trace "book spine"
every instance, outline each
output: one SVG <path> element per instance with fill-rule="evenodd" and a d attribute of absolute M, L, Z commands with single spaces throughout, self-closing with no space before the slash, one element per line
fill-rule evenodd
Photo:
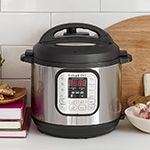
<path fill-rule="evenodd" d="M 26 96 L 23 97 L 23 98 L 18 101 L 22 101 L 22 107 L 20 108 L 16 108 L 20 110 L 17 110 L 17 116 L 14 115 L 6 116 L 7 115 L 3 116 L 1 114 L 0 119 L 1 120 L 7 120 L 5 121 L 10 120 L 24 120 L 25 113 L 26 109 Z M 17 109 L 15 108 L 8 108 L 11 109 Z M 0 108 L 0 109 L 4 109 L 2 108 Z M 5 107 L 4 110 L 5 112 Z"/>
<path fill-rule="evenodd" d="M 31 121 L 31 108 L 27 107 L 26 110 L 25 115 L 24 124 L 22 128 L 22 130 L 0 130 L 0 138 L 26 138 L 28 133 Z"/>
<path fill-rule="evenodd" d="M 23 120 L 26 112 L 25 113 L 26 107 L 26 105 L 27 101 L 26 103 L 27 99 L 26 101 L 27 97 L 28 96 L 23 97 L 22 101 L 23 99 L 23 107 L 21 109 L 21 114 L 20 119 Z"/>

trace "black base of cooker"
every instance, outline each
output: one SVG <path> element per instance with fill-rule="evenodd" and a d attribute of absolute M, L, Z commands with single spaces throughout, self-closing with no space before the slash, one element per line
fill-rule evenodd
<path fill-rule="evenodd" d="M 106 123 L 98 125 L 86 126 L 67 126 L 52 124 L 46 123 L 38 120 L 34 118 L 33 119 L 34 121 L 37 126 L 38 129 L 43 133 L 58 137 L 69 138 L 89 138 L 94 137 L 108 133 L 115 129 L 119 121 L 119 119 L 115 120 L 111 122 Z"/>

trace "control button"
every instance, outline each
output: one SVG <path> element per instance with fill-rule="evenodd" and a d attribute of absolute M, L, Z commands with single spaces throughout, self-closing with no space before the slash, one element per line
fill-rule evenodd
<path fill-rule="evenodd" d="M 70 96 L 72 99 L 73 95 L 73 94 L 71 94 Z"/>
<path fill-rule="evenodd" d="M 75 90 L 76 88 L 77 87 L 72 87 L 72 90 Z"/>
<path fill-rule="evenodd" d="M 92 77 L 89 78 L 90 81 L 94 81 L 94 78 Z"/>
<path fill-rule="evenodd" d="M 95 104 L 96 100 L 94 99 L 89 99 L 88 101 L 90 105 Z"/>
<path fill-rule="evenodd" d="M 89 99 L 90 97 L 91 99 L 96 97 L 94 96 L 96 95 L 89 95 Z"/>
<path fill-rule="evenodd" d="M 59 104 L 59 109 L 62 111 L 66 111 L 67 110 L 67 106 L 65 105 L 63 105 Z"/>
<path fill-rule="evenodd" d="M 94 110 L 96 105 L 95 104 L 92 104 L 88 105 L 88 110 L 92 111 L 93 110 Z"/>
<path fill-rule="evenodd" d="M 84 104 L 80 104 L 78 107 L 79 110 L 82 111 L 86 110 L 86 105 Z"/>
<path fill-rule="evenodd" d="M 64 98 L 65 96 L 61 94 L 59 97 L 60 98 Z"/>
<path fill-rule="evenodd" d="M 81 90 L 80 94 L 84 94 L 83 90 L 82 92 Z"/>
<path fill-rule="evenodd" d="M 71 91 L 71 94 L 75 94 L 75 92 L 73 91 Z"/>
<path fill-rule="evenodd" d="M 61 86 L 64 86 L 64 82 L 61 82 Z"/>
<path fill-rule="evenodd" d="M 74 111 L 78 108 L 74 105 L 70 105 L 69 108 L 70 111 Z"/>
<path fill-rule="evenodd" d="M 74 105 L 78 105 L 79 103 L 79 101 L 77 100 L 70 100 L 70 104 Z"/>
<path fill-rule="evenodd" d="M 95 90 L 89 90 L 89 95 L 95 95 Z"/>
<path fill-rule="evenodd" d="M 89 79 L 89 83 L 91 84 L 95 84 L 95 79 L 91 77 Z"/>
<path fill-rule="evenodd" d="M 93 77 L 91 77 L 89 78 L 90 82 L 94 82 L 95 81 Z"/>
<path fill-rule="evenodd" d="M 80 100 L 80 104 L 84 104 L 86 102 L 84 100 Z"/>
<path fill-rule="evenodd" d="M 60 78 L 61 80 L 65 80 L 65 75 L 61 75 Z"/>
<path fill-rule="evenodd" d="M 61 92 L 64 92 L 65 91 L 64 88 L 61 88 Z"/>
<path fill-rule="evenodd" d="M 79 91 L 76 91 L 76 94 L 79 94 Z"/>
<path fill-rule="evenodd" d="M 60 104 L 66 104 L 66 102 L 65 98 L 60 98 L 59 101 Z"/>
<path fill-rule="evenodd" d="M 63 76 L 60 78 L 62 82 L 63 81 L 64 81 L 65 78 Z"/>
<path fill-rule="evenodd" d="M 96 88 L 95 89 L 95 84 L 89 84 L 89 89 L 91 90 L 95 90 Z"/>

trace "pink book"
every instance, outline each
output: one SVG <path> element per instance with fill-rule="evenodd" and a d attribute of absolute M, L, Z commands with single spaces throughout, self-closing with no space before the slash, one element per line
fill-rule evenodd
<path fill-rule="evenodd" d="M 21 129 L 15 130 L 0 130 L 0 138 L 23 138 L 27 137 L 27 134 L 29 130 L 31 119 L 31 108 L 26 108 L 26 111 L 24 119 L 23 127 Z"/>
<path fill-rule="evenodd" d="M 8 104 L 0 105 L 0 120 L 23 120 L 25 112 L 26 102 L 26 97 L 21 98 L 23 99 L 17 101 L 13 103 Z"/>

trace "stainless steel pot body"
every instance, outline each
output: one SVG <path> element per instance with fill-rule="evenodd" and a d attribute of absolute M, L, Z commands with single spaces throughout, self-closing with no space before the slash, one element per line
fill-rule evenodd
<path fill-rule="evenodd" d="M 83 115 L 79 116 L 73 115 L 65 115 L 59 112 L 57 108 L 56 107 L 56 96 L 57 98 L 56 92 L 57 88 L 55 79 L 58 72 L 67 68 L 61 68 L 44 66 L 36 64 L 32 64 L 32 113 L 33 117 L 43 122 L 60 125 L 69 126 L 80 126 L 97 125 L 110 122 L 111 121 L 118 119 L 120 117 L 121 109 L 120 101 L 121 95 L 121 65 L 117 64 L 110 66 L 95 68 L 89 68 L 90 70 L 94 70 L 99 76 L 99 86 L 98 90 L 99 94 L 99 104 L 98 108 L 93 114 L 89 115 Z M 86 70 L 87 69 L 82 68 L 82 70 Z"/>

